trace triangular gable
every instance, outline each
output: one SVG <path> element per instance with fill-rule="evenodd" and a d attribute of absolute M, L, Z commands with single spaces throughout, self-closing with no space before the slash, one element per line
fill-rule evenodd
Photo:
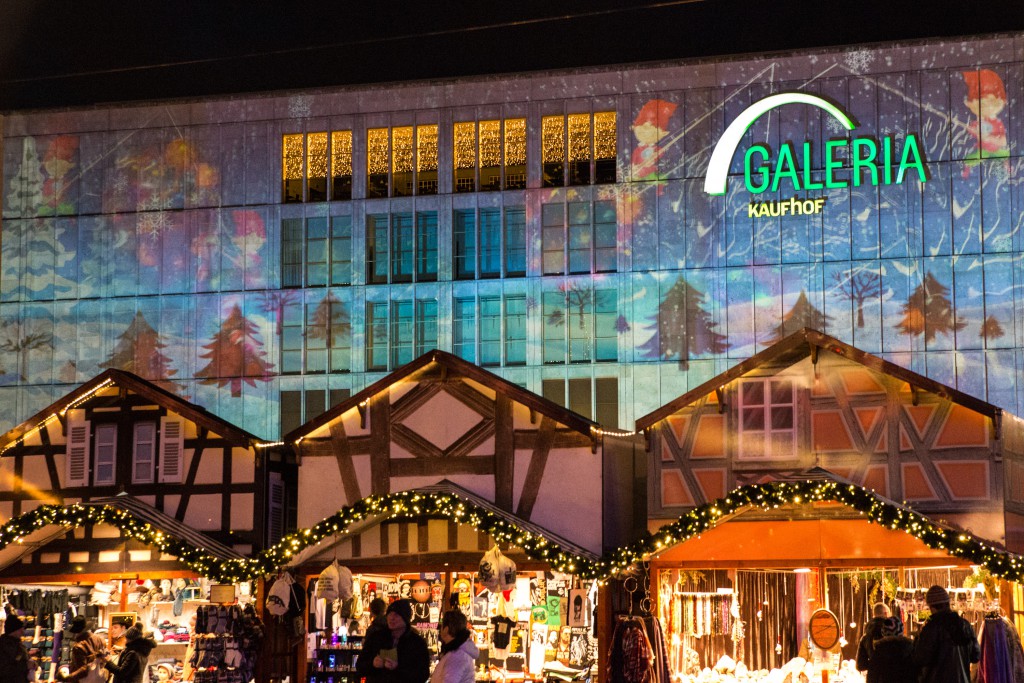
<path fill-rule="evenodd" d="M 96 396 L 113 395 L 119 388 L 133 393 L 218 435 L 230 442 L 241 446 L 250 447 L 263 442 L 259 438 L 237 427 L 202 408 L 181 398 L 157 385 L 126 371 L 114 369 L 108 369 L 0 436 L 0 455 L 34 431 L 55 419 L 62 419 L 68 410 L 81 405 Z"/>
<path fill-rule="evenodd" d="M 530 409 L 590 438 L 597 423 L 552 402 L 459 357 L 441 350 L 432 350 L 391 373 L 282 437 L 282 441 L 287 443 L 299 441 L 352 410 L 365 411 L 371 399 L 378 394 L 387 391 L 404 391 L 403 381 L 434 365 L 445 376 L 462 378 L 479 384 L 499 394 L 503 394 Z"/>
<path fill-rule="evenodd" d="M 825 350 L 872 370 L 906 382 L 912 387 L 929 392 L 993 419 L 1002 414 L 999 408 L 924 376 L 846 344 L 835 338 L 814 330 L 804 328 L 740 363 L 725 372 L 687 392 L 654 411 L 636 419 L 636 431 L 643 431 L 677 413 L 724 386 L 762 367 L 791 366 L 809 357 L 816 362 L 819 353 Z"/>

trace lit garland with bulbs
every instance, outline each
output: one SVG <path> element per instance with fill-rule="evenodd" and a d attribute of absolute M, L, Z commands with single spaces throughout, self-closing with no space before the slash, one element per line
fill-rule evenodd
<path fill-rule="evenodd" d="M 629 567 L 666 548 L 686 541 L 712 529 L 726 517 L 748 508 L 773 509 L 788 505 L 823 502 L 839 503 L 858 511 L 870 522 L 912 535 L 930 548 L 940 550 L 970 563 L 983 566 L 994 576 L 1013 581 L 1024 580 L 1024 556 L 996 548 L 966 532 L 938 524 L 907 507 L 887 502 L 873 492 L 859 486 L 831 481 L 805 481 L 801 482 L 774 482 L 744 486 L 732 491 L 724 497 L 698 507 L 654 532 L 647 532 L 637 541 L 612 553 L 604 568 L 609 575 L 626 571 Z"/>
<path fill-rule="evenodd" d="M 1024 580 L 1024 557 L 992 546 L 970 534 L 934 522 L 907 507 L 889 503 L 871 491 L 855 485 L 829 481 L 761 483 L 737 488 L 726 496 L 694 509 L 654 532 L 646 532 L 638 541 L 609 553 L 597 561 L 568 551 L 538 534 L 522 528 L 498 514 L 451 494 L 410 491 L 367 497 L 312 526 L 286 535 L 280 542 L 250 558 L 225 560 L 173 537 L 122 509 L 106 506 L 44 505 L 8 521 L 0 529 L 0 550 L 49 525 L 75 527 L 105 523 L 120 529 L 126 536 L 175 556 L 198 575 L 222 582 L 237 583 L 271 575 L 294 560 L 297 554 L 333 536 L 345 533 L 351 525 L 372 518 L 440 517 L 481 530 L 498 542 L 517 546 L 532 560 L 545 562 L 557 571 L 600 580 L 623 573 L 655 553 L 709 531 L 727 517 L 748 508 L 773 509 L 802 503 L 839 503 L 858 511 L 870 522 L 910 534 L 928 546 L 985 568 L 994 576 L 1013 581 Z"/>

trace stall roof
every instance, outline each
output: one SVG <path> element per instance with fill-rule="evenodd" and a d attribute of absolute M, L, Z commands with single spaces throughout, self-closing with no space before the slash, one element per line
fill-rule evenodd
<path fill-rule="evenodd" d="M 1001 415 L 1000 408 L 900 366 L 858 349 L 835 338 L 808 328 L 803 328 L 708 381 L 687 392 L 654 411 L 636 419 L 636 431 L 643 431 L 729 383 L 763 366 L 792 365 L 808 357 L 816 359 L 819 352 L 823 350 L 843 357 L 876 371 L 893 377 L 994 419 Z"/>
<path fill-rule="evenodd" d="M 248 447 L 264 441 L 260 438 L 233 425 L 201 407 L 189 402 L 151 382 L 126 371 L 115 369 L 108 369 L 0 436 L 0 454 L 10 446 L 55 417 L 63 418 L 63 413 L 112 384 L 132 392 L 231 441 Z M 110 397 L 110 402 L 118 401 L 121 397 Z"/>
<path fill-rule="evenodd" d="M 564 538 L 495 505 L 484 498 L 446 479 L 435 484 L 414 489 L 406 493 L 452 495 L 475 507 L 480 508 L 533 535 L 541 537 L 561 547 L 562 550 L 572 553 L 594 564 L 600 559 L 592 552 Z M 390 515 L 381 514 L 361 521 L 340 532 L 334 543 L 307 547 L 293 557 L 287 566 L 294 567 L 313 561 L 321 555 L 326 559 L 333 557 L 333 548 L 344 540 L 390 518 Z"/>
<path fill-rule="evenodd" d="M 590 436 L 597 423 L 554 403 L 455 355 L 439 350 L 432 350 L 389 374 L 320 415 L 283 436 L 282 441 L 291 442 L 307 435 L 334 420 L 346 412 L 365 403 L 379 393 L 433 364 L 438 365 L 442 370 L 477 382 L 493 390 L 504 394 L 533 410 L 583 434 Z"/>

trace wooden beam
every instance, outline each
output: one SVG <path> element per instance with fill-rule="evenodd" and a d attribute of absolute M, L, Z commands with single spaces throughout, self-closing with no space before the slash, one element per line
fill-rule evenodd
<path fill-rule="evenodd" d="M 388 392 L 380 392 L 371 399 L 369 409 L 371 421 L 371 447 L 370 451 L 371 489 L 370 493 L 379 495 L 390 493 L 391 467 L 391 429 L 390 396 Z"/>
<path fill-rule="evenodd" d="M 346 504 L 350 505 L 362 499 L 357 476 L 349 447 L 348 439 L 343 420 L 337 419 L 330 423 L 331 442 L 346 498 Z"/>
<path fill-rule="evenodd" d="M 538 496 L 543 477 L 546 464 L 552 445 L 554 430 L 554 423 L 550 418 L 544 417 L 541 422 L 536 441 L 527 471 L 516 513 L 522 519 L 529 520 Z"/>
<path fill-rule="evenodd" d="M 499 508 L 511 512 L 513 505 L 513 484 L 514 478 L 515 440 L 513 406 L 510 397 L 500 392 L 496 396 L 494 429 L 495 437 L 495 469 L 494 473 L 495 491 L 495 503 Z"/>

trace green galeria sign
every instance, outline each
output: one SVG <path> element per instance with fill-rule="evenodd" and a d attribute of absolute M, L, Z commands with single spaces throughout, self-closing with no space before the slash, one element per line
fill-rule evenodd
<path fill-rule="evenodd" d="M 926 182 L 928 175 L 927 167 L 916 136 L 908 133 L 901 141 L 887 135 L 879 140 L 872 137 L 856 137 L 828 140 L 822 156 L 823 169 L 820 175 L 813 172 L 813 142 L 805 141 L 800 148 L 789 142 L 783 143 L 776 155 L 767 145 L 755 144 L 744 151 L 744 182 L 748 193 L 757 194 L 791 188 L 795 192 L 837 188 L 901 184 L 909 172 L 916 172 L 920 182 Z M 820 108 L 832 116 L 848 131 L 853 131 L 857 126 L 846 113 L 830 101 L 812 94 L 795 92 L 772 95 L 756 102 L 743 111 L 727 128 L 713 151 L 704 183 L 705 193 L 722 196 L 726 191 L 729 167 L 739 144 L 748 129 L 761 115 L 776 107 L 793 104 L 806 104 Z M 751 203 L 749 216 L 775 216 L 791 214 L 819 213 L 826 198 L 801 198 L 795 196 L 787 200 Z"/>

